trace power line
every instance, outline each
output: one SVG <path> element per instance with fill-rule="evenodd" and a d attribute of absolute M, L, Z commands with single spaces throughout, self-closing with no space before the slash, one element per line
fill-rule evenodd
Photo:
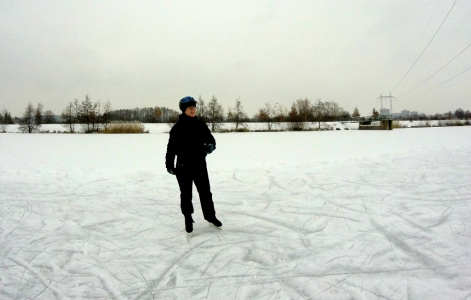
<path fill-rule="evenodd" d="M 427 90 L 410 97 L 409 97 L 405 99 L 409 99 L 417 96 L 434 89 L 452 80 L 466 72 L 470 70 L 471 70 L 471 67 L 469 67 L 469 68 L 458 74 L 444 82 L 431 88 Z"/>
<path fill-rule="evenodd" d="M 406 63 L 402 66 L 405 67 L 408 63 L 406 62 L 408 62 L 415 50 L 419 45 L 423 38 L 419 39 L 418 38 L 416 45 L 408 52 L 410 52 L 406 60 L 405 61 Z M 423 32 L 422 36 L 424 36 L 428 29 L 442 1 L 443 0 L 440 0 L 436 7 L 434 12 L 427 25 L 424 31 Z M 392 78 L 396 78 L 397 77 L 396 75 Z"/>
<path fill-rule="evenodd" d="M 453 61 L 466 50 L 471 46 L 471 44 L 470 44 L 457 55 L 447 63 L 438 70 L 433 74 L 418 85 L 407 92 L 403 94 L 400 96 L 399 97 L 405 96 L 405 95 L 414 90 L 430 79 L 434 76 L 449 64 Z"/>
<path fill-rule="evenodd" d="M 456 33 L 463 25 L 468 20 L 471 15 L 471 11 L 463 20 L 455 30 L 454 34 L 450 34 L 447 39 L 443 41 L 443 44 L 448 44 L 449 42 L 453 37 Z M 433 61 L 438 54 L 442 52 L 445 48 L 439 48 L 430 58 L 430 60 Z"/>
<path fill-rule="evenodd" d="M 446 20 L 458 0 L 455 0 L 454 4 L 452 6 L 446 16 L 437 30 L 425 48 L 417 59 L 412 66 L 403 77 L 396 85 L 391 91 L 391 94 L 397 87 L 405 78 L 413 68 L 425 52 L 437 34 Z"/>

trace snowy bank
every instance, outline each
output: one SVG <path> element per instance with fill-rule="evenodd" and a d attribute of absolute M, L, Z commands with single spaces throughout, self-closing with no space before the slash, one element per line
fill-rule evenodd
<path fill-rule="evenodd" d="M 434 127 L 441 127 L 463 125 L 468 125 L 465 120 L 450 120 L 438 121 L 393 121 L 397 123 L 399 128 L 411 128 Z M 343 122 L 323 122 L 319 125 L 318 123 L 305 123 L 305 130 L 333 130 L 357 130 L 359 127 L 359 123 Z M 173 125 L 168 123 L 144 123 L 145 131 L 152 133 L 168 133 Z M 69 132 L 68 126 L 61 124 L 45 124 L 40 127 L 39 132 L 44 133 L 65 133 Z M 238 128 L 245 128 L 249 131 L 267 131 L 268 127 L 266 123 L 241 123 Z M 287 131 L 289 126 L 288 123 L 273 123 L 273 131 Z M 6 133 L 21 133 L 19 126 L 20 125 L 15 124 L 11 125 L 6 125 Z M 220 129 L 226 131 L 235 130 L 236 126 L 235 123 L 220 123 Z M 84 133 L 84 127 L 80 125 L 76 125 L 75 128 L 76 133 Z"/>

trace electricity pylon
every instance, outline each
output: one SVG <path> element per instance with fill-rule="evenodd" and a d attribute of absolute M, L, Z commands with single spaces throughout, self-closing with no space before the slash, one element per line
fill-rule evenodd
<path fill-rule="evenodd" d="M 379 95 L 381 96 L 376 99 L 380 99 L 381 103 L 381 111 L 383 108 L 383 98 L 385 99 L 389 99 L 390 101 L 390 111 L 389 113 L 392 117 L 392 100 L 396 98 L 392 96 L 390 92 L 390 95 L 388 96 L 384 96 L 381 94 Z"/>

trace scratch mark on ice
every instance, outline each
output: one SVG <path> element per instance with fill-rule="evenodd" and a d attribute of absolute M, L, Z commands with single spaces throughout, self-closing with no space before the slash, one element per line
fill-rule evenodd
<path fill-rule="evenodd" d="M 10 255 L 6 257 L 11 260 L 17 264 L 23 267 L 33 274 L 44 286 L 48 288 L 55 294 L 56 298 L 61 299 L 69 299 L 68 297 L 59 290 L 54 287 L 48 283 L 46 279 L 37 271 L 27 262 L 20 258 Z"/>

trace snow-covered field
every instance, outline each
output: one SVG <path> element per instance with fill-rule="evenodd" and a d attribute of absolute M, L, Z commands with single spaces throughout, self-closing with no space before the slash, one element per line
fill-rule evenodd
<path fill-rule="evenodd" d="M 175 177 L 168 174 L 163 164 L 168 134 L 121 135 L 45 134 L 0 134 L 0 299 L 471 299 L 471 126 L 384 131 L 345 131 L 252 133 L 215 134 L 217 149 L 207 160 L 217 213 L 223 224 L 222 230 L 212 227 L 203 219 L 195 189 L 195 227 L 193 236 L 187 237 L 179 207 L 179 190 Z"/>

